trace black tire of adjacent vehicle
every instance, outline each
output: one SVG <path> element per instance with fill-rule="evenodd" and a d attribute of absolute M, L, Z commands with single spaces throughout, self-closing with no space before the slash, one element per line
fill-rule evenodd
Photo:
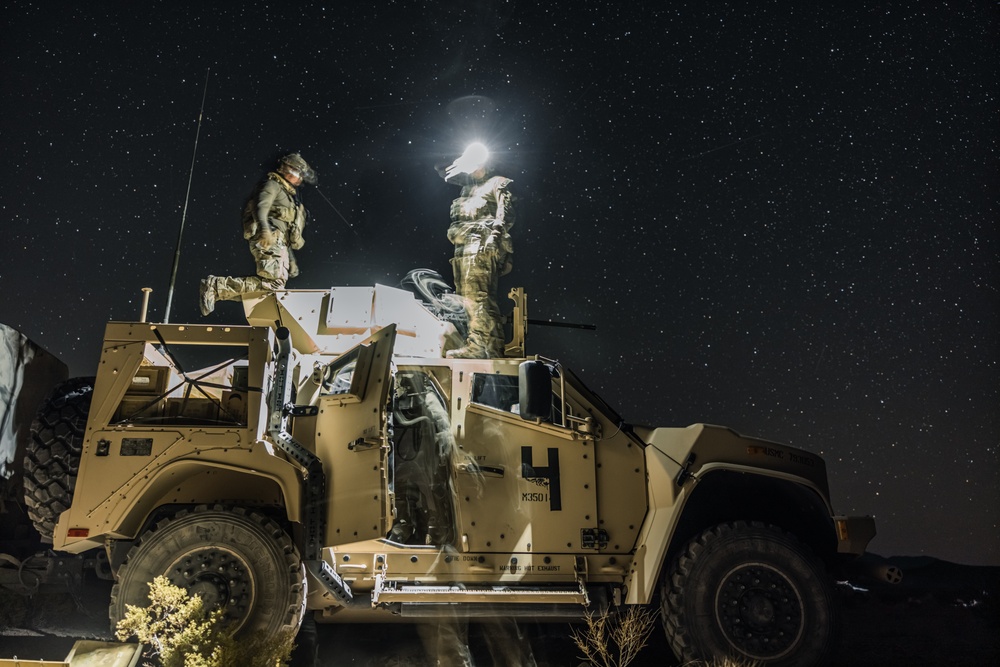
<path fill-rule="evenodd" d="M 38 412 L 31 426 L 31 440 L 27 447 L 24 462 L 24 478 L 25 502 L 29 516 L 44 542 L 51 543 L 56 522 L 60 514 L 70 507 L 76 482 L 88 414 L 93 393 L 94 378 L 74 378 L 57 385 Z"/>
<path fill-rule="evenodd" d="M 714 526 L 689 542 L 674 561 L 663 581 L 661 592 L 662 619 L 667 637 L 673 651 L 683 663 L 719 657 L 737 657 L 768 665 L 823 665 L 831 659 L 837 638 L 835 604 L 824 566 L 811 551 L 791 535 L 774 526 L 742 521 Z"/>
<path fill-rule="evenodd" d="M 236 627 L 239 635 L 253 634 L 274 637 L 283 632 L 296 633 L 304 618 L 306 589 L 305 570 L 298 552 L 284 530 L 274 521 L 260 513 L 240 507 L 199 506 L 162 520 L 154 527 L 142 534 L 129 551 L 113 586 L 109 613 L 113 630 L 126 613 L 127 605 L 148 607 L 149 584 L 158 576 L 165 576 L 173 585 L 186 589 L 191 595 L 198 594 L 210 609 L 220 606 L 226 610 L 225 620 Z"/>

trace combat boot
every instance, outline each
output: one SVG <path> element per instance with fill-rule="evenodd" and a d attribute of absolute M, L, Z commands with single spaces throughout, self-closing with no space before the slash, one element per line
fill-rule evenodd
<path fill-rule="evenodd" d="M 214 290 L 215 277 L 211 275 L 200 281 L 199 296 L 200 313 L 204 316 L 211 314 L 214 310 L 215 300 L 215 288 Z"/>
<path fill-rule="evenodd" d="M 483 347 L 472 344 L 468 344 L 463 347 L 447 351 L 446 358 L 453 359 L 484 359 L 489 358 L 488 351 Z"/>
<path fill-rule="evenodd" d="M 485 337 L 473 331 L 469 336 L 464 346 L 457 349 L 447 351 L 445 357 L 452 359 L 483 359 L 490 358 L 490 351 L 488 341 L 483 340 Z"/>
<path fill-rule="evenodd" d="M 505 342 L 502 338 L 492 337 L 491 336 L 488 348 L 488 358 L 503 358 L 505 355 Z"/>

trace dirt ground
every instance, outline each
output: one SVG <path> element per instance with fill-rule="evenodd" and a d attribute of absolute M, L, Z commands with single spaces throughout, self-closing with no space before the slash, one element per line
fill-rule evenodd
<path fill-rule="evenodd" d="M 975 667 L 1000 664 L 1000 618 L 957 607 L 943 607 L 935 603 L 887 604 L 873 601 L 856 605 L 846 611 L 840 652 L 835 664 L 854 667 L 923 666 Z M 371 667 L 390 665 L 434 665 L 424 659 L 417 633 L 412 627 L 358 626 L 327 626 L 320 629 L 320 665 Z M 578 667 L 581 663 L 579 652 L 569 638 L 569 627 L 564 624 L 552 625 L 528 625 L 523 628 L 530 640 L 537 667 Z M 657 626 L 649 644 L 632 664 L 636 667 L 666 667 L 678 664 L 670 650 L 661 630 Z M 487 666 L 504 663 L 494 661 L 483 635 L 485 628 L 470 629 L 470 642 L 476 665 Z M 385 646 L 379 653 L 370 653 L 371 646 Z"/>
<path fill-rule="evenodd" d="M 836 664 L 854 667 L 921 666 L 979 666 L 1000 664 L 1000 612 L 980 605 L 970 608 L 960 601 L 946 601 L 934 596 L 888 600 L 869 596 L 845 595 L 843 603 L 843 636 Z M 9 658 L 60 660 L 66 656 L 76 638 L 111 639 L 107 626 L 107 582 L 94 582 L 76 592 L 75 598 L 64 591 L 38 595 L 28 600 L 0 591 L 0 657 Z M 395 624 L 391 625 L 319 625 L 316 630 L 317 647 L 315 667 L 424 667 L 433 665 L 417 626 Z M 529 653 L 538 667 L 578 667 L 582 662 L 570 636 L 570 627 L 565 623 L 551 624 L 523 623 L 519 628 L 526 641 L 525 655 Z M 468 645 L 477 666 L 531 664 L 529 659 L 512 657 L 511 624 L 503 625 L 471 625 L 468 631 Z M 659 625 L 632 666 L 637 667 L 666 667 L 678 664 L 667 645 Z"/>

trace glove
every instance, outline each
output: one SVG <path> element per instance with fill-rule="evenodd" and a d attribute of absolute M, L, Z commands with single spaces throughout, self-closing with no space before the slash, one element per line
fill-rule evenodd
<path fill-rule="evenodd" d="M 257 238 L 256 243 L 261 249 L 266 251 L 271 249 L 275 245 L 276 241 L 274 233 L 269 229 L 262 229 Z"/>
<path fill-rule="evenodd" d="M 289 230 L 289 244 L 292 249 L 301 249 L 304 245 L 304 239 L 302 235 L 302 229 L 298 224 L 292 223 Z"/>
<path fill-rule="evenodd" d="M 483 245 L 485 249 L 492 250 L 498 250 L 501 242 L 504 229 L 502 222 L 497 221 L 489 226 L 489 233 L 485 240 Z"/>
<path fill-rule="evenodd" d="M 256 236 L 259 230 L 259 226 L 257 222 L 251 218 L 250 220 L 244 222 L 244 229 L 243 238 L 248 241 Z"/>

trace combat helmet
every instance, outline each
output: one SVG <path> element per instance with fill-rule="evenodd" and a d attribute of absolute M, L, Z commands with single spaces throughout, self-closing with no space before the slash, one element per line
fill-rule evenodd
<path fill-rule="evenodd" d="M 317 174 L 299 153 L 292 153 L 280 158 L 278 164 L 280 169 L 284 167 L 300 176 L 303 182 L 312 185 L 317 184 Z"/>

